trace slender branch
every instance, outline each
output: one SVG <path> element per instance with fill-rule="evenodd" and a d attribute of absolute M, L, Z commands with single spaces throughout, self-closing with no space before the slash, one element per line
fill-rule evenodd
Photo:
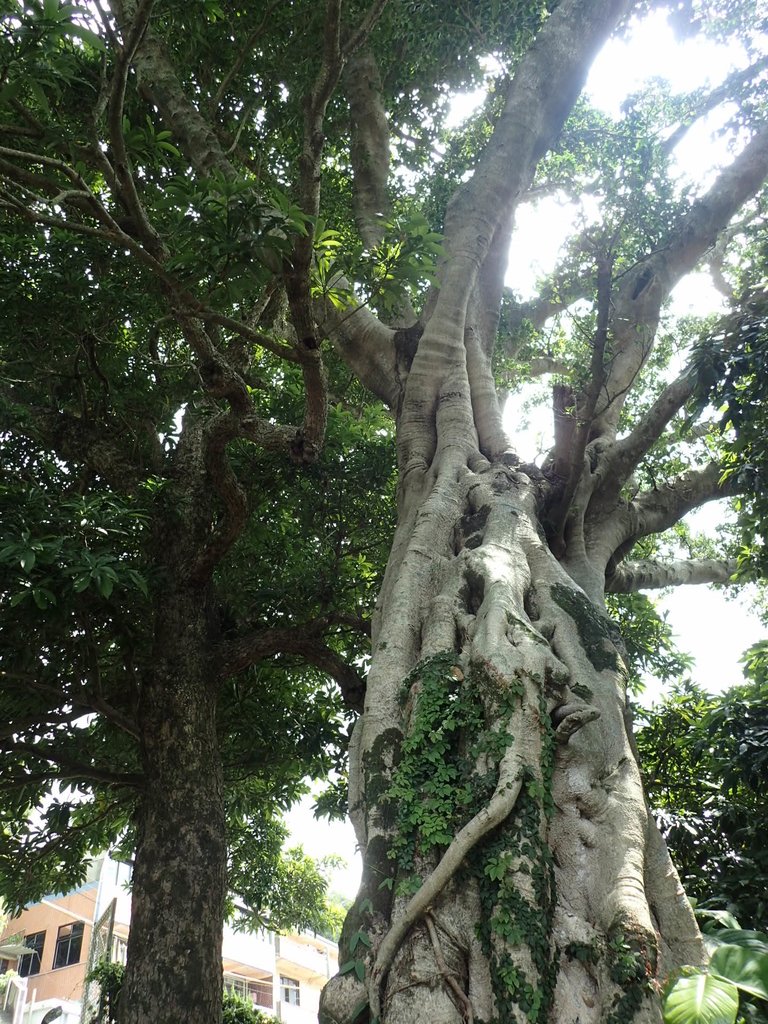
<path fill-rule="evenodd" d="M 343 48 L 343 55 L 345 59 L 349 57 L 365 44 L 385 9 L 389 0 L 374 0 L 370 8 L 358 27 L 347 40 Z"/>
<path fill-rule="evenodd" d="M 142 94 L 158 107 L 175 140 L 190 163 L 200 173 L 208 177 L 215 170 L 228 180 L 237 176 L 237 169 L 223 148 L 214 129 L 187 95 L 162 44 L 149 26 L 135 54 L 134 62 Z M 358 306 L 349 315 L 344 327 L 344 341 L 339 345 L 349 354 L 354 348 L 353 365 L 364 383 L 387 402 L 394 403 L 394 372 L 383 366 L 391 349 L 392 332 L 387 330 L 370 311 Z M 301 362 L 301 352 L 291 352 L 262 335 L 257 335 L 246 327 L 207 309 L 201 303 L 189 302 L 189 296 L 180 306 L 208 322 L 219 323 L 283 358 Z M 312 356 L 304 361 L 305 383 L 313 393 L 312 408 L 306 416 L 305 435 L 311 438 L 317 435 L 323 422 L 320 376 Z M 136 9 L 136 0 L 112 0 L 112 7 L 121 23 L 127 22 Z M 378 1 L 360 25 L 364 35 L 352 42 L 363 46 L 365 33 L 371 30 L 384 5 Z M 303 312 L 298 321 L 305 327 L 297 332 L 298 339 L 314 337 L 314 327 Z M 326 307 L 323 316 L 332 331 L 339 331 L 338 316 Z M 308 237 L 301 255 L 308 268 L 311 261 L 312 237 Z M 351 54 L 352 46 L 348 44 L 341 57 Z M 303 206 L 310 214 L 313 207 L 311 203 Z M 322 145 L 320 124 L 320 134 L 314 141 Z"/>
<path fill-rule="evenodd" d="M 32 729 L 37 736 L 58 725 L 70 724 L 83 714 L 81 709 L 57 713 L 52 710 L 41 709 L 38 713 L 29 715 L 22 718 L 15 718 L 7 725 L 0 727 L 0 740 L 8 739 Z"/>
<path fill-rule="evenodd" d="M 165 246 L 151 224 L 138 194 L 125 142 L 123 123 L 125 92 L 130 68 L 137 49 L 145 35 L 155 0 L 139 0 L 122 46 L 118 51 L 107 111 L 107 120 L 113 156 L 112 163 L 119 189 L 118 194 L 135 226 L 136 233 L 155 256 L 163 260 L 166 254 Z"/>
<path fill-rule="evenodd" d="M 614 306 L 611 322 L 613 338 L 613 356 L 605 385 L 606 405 L 595 420 L 595 433 L 607 438 L 614 438 L 626 398 L 652 349 L 662 304 L 678 281 L 693 269 L 742 205 L 756 193 L 768 175 L 768 125 L 759 131 L 729 166 L 722 170 L 710 190 L 690 206 L 672 229 L 664 246 L 637 264 L 623 277 L 613 296 Z"/>
<path fill-rule="evenodd" d="M 133 738 L 139 739 L 138 727 L 131 719 L 115 708 L 101 696 L 92 693 L 85 689 L 69 690 L 43 683 L 31 676 L 0 670 L 0 684 L 28 689 L 54 700 L 57 705 L 71 704 L 73 711 L 73 719 L 88 713 L 100 713 Z"/>
<path fill-rule="evenodd" d="M 140 785 L 142 781 L 142 776 L 132 773 L 117 773 L 99 769 L 92 765 L 83 764 L 39 744 L 14 743 L 10 751 L 16 753 L 22 753 L 42 761 L 46 761 L 64 770 L 66 774 L 60 777 L 73 779 L 80 778 L 116 786 L 122 786 L 134 788 Z"/>
<path fill-rule="evenodd" d="M 273 12 L 282 4 L 284 0 L 274 0 L 267 9 L 258 25 L 249 35 L 227 73 L 219 85 L 209 107 L 210 116 L 214 116 L 221 104 L 225 94 L 234 79 L 241 69 L 251 51 L 256 41 L 262 34 L 269 23 Z"/>
<path fill-rule="evenodd" d="M 5 197 L 16 214 L 29 222 L 99 238 L 112 246 L 126 248 L 137 257 L 171 290 L 182 314 L 190 312 L 203 321 L 220 325 L 238 334 L 246 340 L 263 348 L 282 359 L 307 365 L 306 375 L 312 388 L 318 389 L 317 375 L 313 368 L 317 357 L 303 355 L 239 321 L 211 309 L 199 300 L 173 275 L 164 267 L 157 257 L 161 254 L 156 245 L 154 252 L 148 250 L 142 243 L 122 228 L 88 187 L 85 181 L 70 167 L 62 161 L 32 153 L 0 147 L 0 157 L 8 155 L 49 166 L 66 174 L 78 187 L 71 193 L 59 193 L 51 202 L 75 199 L 87 203 L 91 213 L 105 226 L 97 227 L 64 217 L 45 214 L 19 201 L 4 189 L 0 189 L 0 196 Z M 316 429 L 317 414 L 312 404 L 311 429 Z M 51 190 L 54 183 L 45 178 L 40 181 Z M 48 203 L 43 196 L 34 196 L 38 202 Z"/>
<path fill-rule="evenodd" d="M 737 559 L 710 559 L 676 560 L 664 563 L 654 560 L 647 560 L 622 563 L 606 581 L 606 593 L 634 593 L 641 590 L 658 589 L 672 586 L 706 584 L 731 584 L 738 568 Z"/>
<path fill-rule="evenodd" d="M 708 93 L 696 104 L 688 117 L 684 118 L 672 134 L 662 143 L 660 148 L 663 154 L 670 155 L 695 123 L 722 103 L 732 99 L 735 91 L 753 79 L 768 67 L 768 54 L 748 67 L 734 71 L 719 86 Z"/>

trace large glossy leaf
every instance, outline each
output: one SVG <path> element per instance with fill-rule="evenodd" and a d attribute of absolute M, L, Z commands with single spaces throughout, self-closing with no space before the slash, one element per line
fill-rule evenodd
<path fill-rule="evenodd" d="M 735 985 L 719 977 L 702 972 L 680 977 L 669 989 L 664 999 L 663 1010 L 665 1024 L 734 1024 L 738 1009 L 738 991 Z"/>
<path fill-rule="evenodd" d="M 768 999 L 768 953 L 734 944 L 721 945 L 713 954 L 710 965 L 712 971 L 730 980 L 741 989 L 764 999 Z"/>
<path fill-rule="evenodd" d="M 719 946 L 732 945 L 750 949 L 768 954 L 768 936 L 762 932 L 751 930 L 727 928 L 729 929 L 719 929 L 705 936 L 705 941 L 712 954 Z"/>

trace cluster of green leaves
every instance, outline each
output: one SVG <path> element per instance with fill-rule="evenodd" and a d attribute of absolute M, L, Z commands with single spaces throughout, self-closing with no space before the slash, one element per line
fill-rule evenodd
<path fill-rule="evenodd" d="M 680 684 L 662 704 L 649 712 L 641 712 L 642 725 L 637 738 L 648 796 L 687 891 L 702 907 L 727 911 L 761 929 L 768 928 L 768 855 L 765 848 L 766 818 L 763 795 L 768 779 L 768 697 L 764 643 L 752 649 L 748 662 L 752 680 L 713 697 L 691 683 Z"/>
<path fill-rule="evenodd" d="M 452 651 L 432 657 L 421 663 L 404 683 L 403 691 L 413 702 L 409 732 L 401 745 L 400 757 L 385 799 L 396 808 L 398 828 L 388 854 L 404 873 L 412 873 L 417 862 L 434 850 L 448 846 L 457 831 L 476 810 L 480 797 L 475 769 L 481 746 L 508 744 L 510 738 L 501 730 L 496 734 L 485 733 L 485 710 L 472 681 L 465 678 Z"/>
<path fill-rule="evenodd" d="M 606 602 L 612 620 L 619 628 L 626 653 L 626 662 L 628 670 L 628 685 L 633 694 L 641 691 L 644 685 L 643 678 L 650 675 L 663 682 L 680 679 L 692 664 L 691 656 L 679 651 L 675 643 L 672 627 L 657 610 L 653 601 L 644 594 L 637 593 L 622 595 L 608 595 Z"/>
<path fill-rule="evenodd" d="M 366 963 L 365 958 L 368 952 L 372 947 L 372 942 L 367 931 L 360 926 L 345 937 L 344 947 L 351 958 L 340 964 L 339 971 L 340 975 L 354 973 L 359 982 L 363 982 L 366 974 Z M 356 913 L 361 918 L 372 914 L 373 906 L 369 899 L 365 898 L 357 904 Z M 353 1015 L 355 1020 L 364 1007 L 361 1005 L 360 1010 Z M 368 1003 L 367 997 L 365 1003 L 366 1007 Z"/>
<path fill-rule="evenodd" d="M 250 298 L 271 279 L 276 261 L 289 257 L 292 250 L 292 235 L 307 235 L 309 220 L 284 192 L 274 186 L 262 196 L 263 189 L 253 175 L 234 178 L 215 173 L 208 179 L 191 178 L 177 173 L 166 181 L 159 182 L 158 195 L 153 207 L 173 255 L 167 266 L 185 285 L 194 287 L 210 306 L 228 309 Z M 152 141 L 161 147 L 165 142 L 155 136 Z"/>
<path fill-rule="evenodd" d="M 278 1024 L 278 1018 L 257 1009 L 250 1003 L 233 993 L 225 992 L 223 999 L 223 1009 L 222 1024 Z"/>
<path fill-rule="evenodd" d="M 343 283 L 349 277 L 358 285 L 357 302 L 361 298 L 381 314 L 390 315 L 423 292 L 428 284 L 435 283 L 437 264 L 442 252 L 441 235 L 430 228 L 430 224 L 420 211 L 416 210 L 382 222 L 384 236 L 381 242 L 368 251 L 360 241 L 341 232 L 328 228 L 320 221 L 314 238 L 316 259 L 313 268 L 313 294 L 330 299 L 337 308 L 342 309 L 350 305 L 352 297 L 348 284 Z"/>
<path fill-rule="evenodd" d="M 653 968 L 648 959 L 648 951 L 644 949 L 637 949 L 622 931 L 618 930 L 609 936 L 606 946 L 606 955 L 610 977 L 621 990 L 614 1000 L 614 1004 L 607 1019 L 607 1024 L 627 1024 L 634 1019 L 646 997 L 653 992 Z"/>
<path fill-rule="evenodd" d="M 265 928 L 275 931 L 299 929 L 326 935 L 339 929 L 338 914 L 327 904 L 327 863 L 319 863 L 305 853 L 301 847 L 286 849 L 288 830 L 280 820 L 258 816 L 258 811 L 246 817 L 229 814 L 228 826 L 229 869 L 228 874 L 229 897 L 228 916 L 237 928 L 249 931 Z"/>
<path fill-rule="evenodd" d="M 732 915 L 722 913 L 707 918 L 703 929 L 705 942 L 711 959 L 704 969 L 685 968 L 670 980 L 664 991 L 663 1010 L 665 1024 L 736 1024 L 737 1019 L 744 1024 L 763 1024 L 768 1018 L 768 936 L 759 932 L 741 929 Z"/>
<path fill-rule="evenodd" d="M 0 501 L 4 509 L 0 554 L 4 581 L 10 588 L 5 594 L 11 609 L 31 599 L 41 612 L 57 605 L 71 614 L 76 604 L 75 596 L 89 590 L 102 598 L 109 599 L 115 590 L 125 604 L 136 605 L 136 592 L 146 597 L 148 590 L 146 575 L 137 568 L 139 547 L 146 520 L 141 502 L 122 502 L 119 496 L 101 494 L 61 498 L 56 487 L 57 468 L 51 464 L 46 472 L 48 486 L 45 490 L 33 484 L 23 490 L 16 486 L 0 485 Z"/>
<path fill-rule="evenodd" d="M 90 1015 L 87 1024 L 116 1024 L 117 1020 L 119 998 L 121 993 L 125 970 L 123 964 L 103 959 L 96 963 L 87 977 L 87 981 L 97 983 L 99 987 L 99 1000 L 98 1009 Z"/>
<path fill-rule="evenodd" d="M 531 795 L 530 786 L 524 786 L 511 817 L 472 854 L 469 870 L 477 882 L 482 910 L 478 935 L 489 962 L 499 1021 L 515 1019 L 521 1011 L 532 1024 L 546 1019 L 553 996 L 557 972 L 557 961 L 551 957 L 551 928 L 555 904 L 554 867 L 550 850 L 543 838 L 544 807 L 540 795 Z M 528 949 L 536 975 L 531 977 L 515 963 L 511 952 L 515 947 Z M 520 874 L 528 876 L 530 881 L 522 887 L 519 883 Z"/>
<path fill-rule="evenodd" d="M 701 339 L 694 353 L 700 384 L 695 402 L 699 407 L 709 402 L 720 407 L 720 427 L 724 432 L 725 478 L 735 478 L 741 496 L 738 500 L 742 568 L 745 574 L 761 574 L 768 562 L 763 526 L 768 510 L 768 445 L 766 441 L 765 416 L 768 405 L 768 285 L 765 278 L 752 288 L 741 308 L 726 316 L 715 329 Z M 766 255 L 764 245 L 755 255 L 755 268 L 764 267 Z"/>

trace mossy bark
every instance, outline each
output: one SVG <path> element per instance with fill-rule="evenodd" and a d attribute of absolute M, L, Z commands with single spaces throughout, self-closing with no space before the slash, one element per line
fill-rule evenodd
<path fill-rule="evenodd" d="M 698 933 L 674 872 L 660 847 L 645 801 L 626 714 L 626 676 L 619 639 L 602 606 L 591 601 L 551 552 L 539 521 L 543 486 L 533 476 L 504 462 L 477 462 L 477 451 L 458 454 L 454 446 L 438 452 L 431 470 L 401 505 L 401 523 L 377 616 L 359 761 L 350 768 L 361 775 L 354 788 L 363 793 L 361 837 L 366 850 L 363 886 L 342 950 L 346 971 L 331 982 L 323 998 L 323 1024 L 350 1024 L 380 1016 L 381 1024 L 423 1021 L 458 1024 L 470 1013 L 475 1022 L 586 1024 L 660 1021 L 657 981 L 676 965 L 701 959 Z M 517 796 L 504 820 L 483 832 L 482 811 L 500 798 L 500 778 Z"/>

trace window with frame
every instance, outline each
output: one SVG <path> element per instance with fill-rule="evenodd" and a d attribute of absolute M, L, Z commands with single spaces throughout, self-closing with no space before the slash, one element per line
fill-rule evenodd
<path fill-rule="evenodd" d="M 280 975 L 281 1001 L 296 1006 L 300 1006 L 300 984 L 298 980 L 285 976 Z"/>
<path fill-rule="evenodd" d="M 45 931 L 28 935 L 23 937 L 23 945 L 35 951 L 24 955 L 19 958 L 16 970 L 19 975 L 23 977 L 27 977 L 39 974 L 41 969 L 41 962 L 46 933 Z"/>
<path fill-rule="evenodd" d="M 82 922 L 59 926 L 53 965 L 53 969 L 66 967 L 79 962 L 82 946 L 84 927 Z"/>

